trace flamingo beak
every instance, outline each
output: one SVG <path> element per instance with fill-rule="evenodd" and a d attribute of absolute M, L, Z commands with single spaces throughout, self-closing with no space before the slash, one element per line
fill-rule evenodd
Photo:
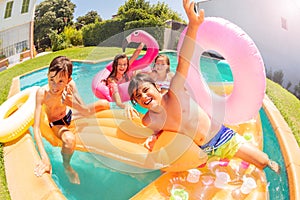
<path fill-rule="evenodd" d="M 127 37 L 123 40 L 122 45 L 122 51 L 125 52 L 126 48 L 130 42 L 129 41 L 129 37 Z"/>

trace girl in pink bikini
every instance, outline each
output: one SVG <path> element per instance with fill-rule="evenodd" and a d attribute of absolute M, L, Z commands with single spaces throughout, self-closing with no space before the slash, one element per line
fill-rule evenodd
<path fill-rule="evenodd" d="M 141 43 L 138 47 L 133 54 L 129 60 L 126 54 L 120 54 L 116 55 L 113 61 L 112 68 L 112 70 L 110 74 L 106 80 L 106 83 L 109 89 L 111 95 L 117 106 L 124 109 L 125 108 L 127 104 L 123 103 L 120 96 L 118 89 L 118 84 L 120 84 L 129 81 L 133 75 L 133 73 L 128 72 L 133 61 L 136 60 L 145 44 Z"/>
<path fill-rule="evenodd" d="M 173 79 L 174 73 L 170 71 L 170 61 L 168 56 L 166 55 L 160 54 L 154 59 L 155 63 L 152 72 L 150 72 L 150 75 L 158 86 L 161 88 L 161 92 L 163 93 L 167 92 L 167 91 L 169 88 L 172 77 Z"/>

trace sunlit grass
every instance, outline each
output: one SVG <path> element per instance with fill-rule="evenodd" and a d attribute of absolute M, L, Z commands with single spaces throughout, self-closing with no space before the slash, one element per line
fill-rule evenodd
<path fill-rule="evenodd" d="M 267 90 L 266 92 L 269 97 L 278 109 L 285 120 L 291 129 L 296 139 L 299 146 L 300 146 L 300 101 L 295 96 L 278 84 L 269 80 L 267 82 Z"/>

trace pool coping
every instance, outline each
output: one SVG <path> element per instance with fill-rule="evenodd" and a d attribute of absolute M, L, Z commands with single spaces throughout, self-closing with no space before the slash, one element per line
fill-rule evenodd
<path fill-rule="evenodd" d="M 271 123 L 279 143 L 283 155 L 288 177 L 290 199 L 300 199 L 300 157 L 299 159 L 300 149 L 292 132 L 277 108 L 266 94 L 263 101 L 263 107 Z M 23 137 L 8 145 L 4 145 L 4 152 L 11 152 L 9 153 L 4 153 L 5 169 L 8 186 L 12 199 L 20 199 L 17 197 L 22 197 L 22 199 L 27 199 L 23 197 L 28 196 L 28 190 L 20 190 L 20 186 L 24 183 L 24 177 L 16 177 L 14 174 L 14 170 L 8 170 L 8 168 L 18 168 L 18 161 L 15 159 L 11 159 L 12 152 L 16 151 L 17 147 L 23 145 L 24 141 Z M 37 184 L 26 184 L 36 187 L 29 191 L 35 191 L 39 190 L 41 199 L 65 199 L 62 193 L 58 194 L 60 190 L 54 182 L 49 174 L 45 174 L 47 175 L 42 177 L 43 181 L 43 185 Z M 38 159 L 38 154 L 35 148 L 32 138 L 25 133 L 24 139 L 31 141 L 27 145 L 27 152 L 23 151 L 24 155 L 29 154 L 29 157 L 34 157 L 34 159 Z M 20 91 L 20 76 L 13 78 L 8 97 L 12 96 Z M 24 174 L 31 173 L 33 176 L 33 167 L 32 163 L 26 162 L 22 164 L 22 169 L 28 169 Z M 34 176 L 30 179 L 35 182 L 42 178 L 39 178 Z M 48 187 L 41 187 L 45 184 L 50 186 Z M 24 165 L 30 166 L 26 168 Z M 40 192 L 41 188 L 44 192 Z M 22 192 L 25 194 L 18 194 Z"/>
<path fill-rule="evenodd" d="M 263 103 L 263 107 L 272 125 L 274 131 L 278 140 L 283 156 L 288 178 L 289 188 L 290 199 L 300 199 L 300 156 L 299 158 L 300 153 L 300 149 L 296 140 L 290 128 L 280 113 L 280 112 L 266 94 Z"/>
<path fill-rule="evenodd" d="M 52 178 L 50 174 L 45 174 L 41 177 L 36 177 L 33 172 L 34 172 L 35 163 L 37 163 L 40 158 L 38 153 L 34 144 L 33 138 L 30 135 L 28 130 L 23 136 L 13 141 L 4 144 L 4 162 L 7 184 L 11 199 L 20 199 L 29 200 L 33 199 L 62 200 L 66 199 Z M 19 76 L 13 79 L 11 87 L 8 96 L 8 98 L 20 91 L 20 81 Z"/>

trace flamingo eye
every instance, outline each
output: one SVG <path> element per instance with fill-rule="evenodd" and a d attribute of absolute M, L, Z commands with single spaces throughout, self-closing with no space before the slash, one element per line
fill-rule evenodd
<path fill-rule="evenodd" d="M 139 34 L 138 30 L 137 32 L 136 30 L 134 33 L 135 36 L 138 36 Z"/>

